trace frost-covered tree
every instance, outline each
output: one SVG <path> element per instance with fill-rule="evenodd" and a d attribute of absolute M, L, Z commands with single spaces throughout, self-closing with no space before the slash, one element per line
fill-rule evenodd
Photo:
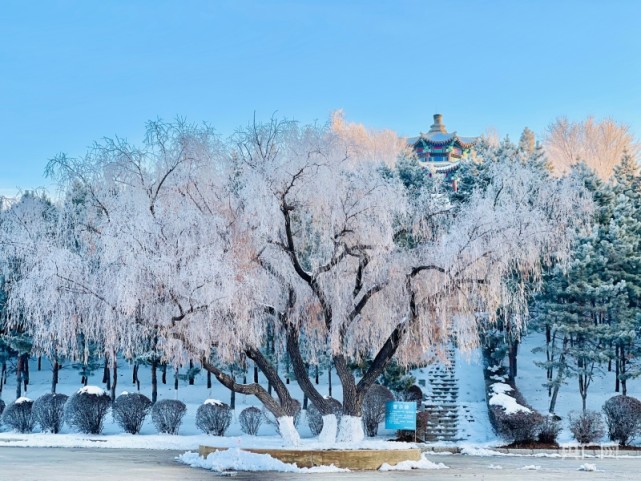
<path fill-rule="evenodd" d="M 584 161 L 602 179 L 606 180 L 611 176 L 614 167 L 618 163 L 626 150 L 635 158 L 639 155 L 641 146 L 626 124 L 619 123 L 612 119 L 604 119 L 600 121 L 590 117 L 582 121 L 571 121 L 564 117 L 561 117 L 548 126 L 544 141 L 545 151 L 556 172 L 561 173 L 567 172 L 571 166 Z"/>
<path fill-rule="evenodd" d="M 294 344 L 304 337 L 305 342 L 328 343 L 343 387 L 343 413 L 340 432 L 343 441 L 362 435 L 360 418 L 363 396 L 395 355 L 403 364 L 420 358 L 427 353 L 442 346 L 455 334 L 464 349 L 476 343 L 476 314 L 489 311 L 492 318 L 500 305 L 524 306 L 523 300 L 506 292 L 505 279 L 518 271 L 524 278 L 537 277 L 543 260 L 553 251 L 558 254 L 568 249 L 573 214 L 582 211 L 581 189 L 569 179 L 556 182 L 520 163 L 500 162 L 493 166 L 487 189 L 473 192 L 471 202 L 448 214 L 447 198 L 430 194 L 409 198 L 396 178 L 378 175 L 381 159 L 351 150 L 349 144 L 320 130 L 273 123 L 244 131 L 239 140 L 239 192 L 260 263 L 283 291 L 278 297 L 289 299 L 289 316 L 283 327 Z M 296 377 L 308 397 L 323 414 L 331 414 L 301 366 Z M 373 360 L 367 372 L 357 382 L 348 362 L 364 353 L 370 354 Z M 296 370 L 295 355 L 290 355 Z"/>

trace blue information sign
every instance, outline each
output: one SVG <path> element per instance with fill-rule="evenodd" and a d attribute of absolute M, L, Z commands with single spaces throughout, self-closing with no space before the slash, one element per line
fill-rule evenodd
<path fill-rule="evenodd" d="M 417 406 L 416 402 L 404 402 L 390 401 L 386 403 L 385 424 L 385 429 L 410 430 L 416 430 L 416 422 Z"/>

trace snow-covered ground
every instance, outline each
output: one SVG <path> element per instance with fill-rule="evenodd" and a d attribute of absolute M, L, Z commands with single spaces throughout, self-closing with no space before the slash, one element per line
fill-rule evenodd
<path fill-rule="evenodd" d="M 102 436 L 74 433 L 66 424 L 58 435 L 40 433 L 26 434 L 7 432 L 6 428 L 0 428 L 0 440 L 15 446 L 133 448 L 195 450 L 201 443 L 232 448 L 277 448 L 283 445 L 273 425 L 263 424 L 257 437 L 244 435 L 237 420 L 241 411 L 248 406 L 263 407 L 253 396 L 236 395 L 236 408 L 232 424 L 224 437 L 214 437 L 203 434 L 195 426 L 195 416 L 198 406 L 208 399 L 217 399 L 229 404 L 231 393 L 214 379 L 212 389 L 206 389 L 206 376 L 204 372 L 196 376 L 195 385 L 191 386 L 186 381 L 180 380 L 178 390 L 173 390 L 173 373 L 168 372 L 166 384 L 158 383 L 158 399 L 180 399 L 187 405 L 187 412 L 178 436 L 158 434 L 149 417 L 145 422 L 140 435 L 126 435 L 108 414 Z M 468 448 L 472 446 L 478 448 L 501 444 L 492 431 L 487 412 L 485 385 L 482 372 L 482 361 L 479 352 L 475 351 L 469 355 L 456 353 L 456 376 L 458 380 L 459 431 L 462 441 L 456 444 Z M 544 387 L 545 371 L 533 363 L 544 358 L 544 353 L 533 354 L 532 350 L 544 342 L 542 334 L 530 333 L 523 340 L 520 350 L 517 383 L 527 402 L 542 413 L 546 413 L 549 401 L 547 391 Z M 556 412 L 563 418 L 560 442 L 565 443 L 573 441 L 566 424 L 568 411 L 580 409 L 581 403 L 575 379 L 571 377 L 560 390 Z M 614 373 L 596 376 L 590 388 L 587 401 L 589 409 L 600 411 L 605 401 L 614 395 Z M 50 391 L 51 373 L 49 362 L 43 358 L 42 370 L 38 372 L 36 360 L 30 361 L 30 383 L 24 396 L 34 399 Z M 385 429 L 382 423 L 377 437 L 348 447 L 370 449 L 398 449 L 407 447 L 407 443 L 394 443 L 385 441 L 394 437 L 395 431 Z M 70 395 L 81 387 L 79 373 L 66 365 L 60 372 L 58 392 Z M 120 361 L 117 392 L 134 391 L 131 365 Z M 312 437 L 303 413 L 298 428 L 302 438 L 300 449 L 317 449 L 324 446 Z M 151 392 L 149 367 L 141 366 L 139 373 L 142 393 L 150 397 Z M 15 397 L 15 376 L 10 376 L 2 394 L 2 398 L 8 405 Z M 629 395 L 641 398 L 641 381 L 631 379 L 628 384 Z M 323 394 L 329 394 L 327 372 L 321 375 L 318 387 Z M 332 396 L 341 399 L 341 386 L 334 372 Z M 91 377 L 90 384 L 103 387 L 101 369 Z M 293 380 L 289 386 L 294 396 L 302 400 L 303 394 Z M 425 369 L 412 372 L 418 381 L 427 378 Z"/>
<path fill-rule="evenodd" d="M 529 404 L 543 414 L 548 412 L 549 404 L 548 391 L 543 385 L 546 381 L 546 373 L 544 369 L 535 365 L 534 361 L 544 361 L 545 353 L 532 353 L 533 348 L 545 346 L 544 335 L 539 333 L 530 333 L 523 339 L 518 358 L 518 370 L 516 384 Z M 563 429 L 559 437 L 559 442 L 563 443 L 573 441 L 567 425 L 567 414 L 571 411 L 581 411 L 581 399 L 578 389 L 578 382 L 576 378 L 569 378 L 565 385 L 561 386 L 559 393 L 555 411 L 562 419 L 562 425 Z M 587 403 L 587 409 L 602 412 L 602 406 L 609 398 L 618 394 L 614 390 L 614 373 L 608 373 L 607 369 L 600 376 L 597 372 L 588 390 Z M 641 399 L 641 379 L 630 379 L 628 383 L 628 395 Z M 604 437 L 603 442 L 608 441 Z"/>
<path fill-rule="evenodd" d="M 139 448 L 145 449 L 197 450 L 199 445 L 204 444 L 234 448 L 282 448 L 283 443 L 274 426 L 266 423 L 262 425 L 257 436 L 249 436 L 242 433 L 237 417 L 244 408 L 251 406 L 262 407 L 259 401 L 252 396 L 236 394 L 236 408 L 231 426 L 224 437 L 207 436 L 197 429 L 195 422 L 197 407 L 208 399 L 217 399 L 229 404 L 231 392 L 213 378 L 211 390 L 206 388 L 206 373 L 202 372 L 196 376 L 195 384 L 190 386 L 187 381 L 180 380 L 178 390 L 173 390 L 173 372 L 167 371 L 167 384 L 162 384 L 158 372 L 158 399 L 179 399 L 187 405 L 187 411 L 177 436 L 158 434 L 149 415 L 139 435 L 126 434 L 120 426 L 114 422 L 111 413 L 107 415 L 102 435 L 89 435 L 76 433 L 68 425 L 64 425 L 60 434 L 39 433 L 37 426 L 33 434 L 24 434 L 7 431 L 6 427 L 0 427 L 0 440 L 14 446 L 69 447 Z M 30 360 L 30 383 L 24 396 L 34 400 L 50 391 L 51 371 L 48 361 L 43 358 L 41 371 L 37 371 L 37 363 L 35 359 Z M 408 447 L 408 443 L 398 443 L 385 441 L 395 436 L 395 431 L 385 429 L 382 423 L 377 438 L 368 438 L 360 443 L 340 446 L 344 449 L 404 449 Z M 70 395 L 82 387 L 79 373 L 68 365 L 60 371 L 57 392 Z M 119 366 L 117 393 L 125 391 L 132 392 L 137 390 L 132 381 L 132 367 L 121 359 Z M 302 440 L 299 449 L 317 449 L 329 446 L 320 444 L 311 434 L 303 412 L 298 427 Z M 139 372 L 142 394 L 151 396 L 150 367 L 141 366 Z M 10 376 L 2 392 L 2 399 L 8 404 L 15 399 L 15 376 Z M 341 386 L 334 371 L 332 393 L 335 398 L 342 399 Z M 320 376 L 319 391 L 329 395 L 327 372 Z M 102 387 L 102 369 L 91 375 L 89 384 Z M 289 386 L 294 396 L 302 401 L 304 395 L 293 380 Z M 265 381 L 260 374 L 259 382 Z M 254 372 L 248 372 L 250 379 Z"/>
<path fill-rule="evenodd" d="M 468 354 L 456 353 L 456 374 L 459 390 L 458 398 L 459 406 L 459 434 L 462 440 L 462 444 L 485 444 L 497 441 L 489 421 L 485 389 L 485 381 L 483 375 L 483 361 L 479 348 Z"/>

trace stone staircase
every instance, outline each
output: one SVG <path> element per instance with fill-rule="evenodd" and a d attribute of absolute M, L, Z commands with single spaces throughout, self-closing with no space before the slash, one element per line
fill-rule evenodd
<path fill-rule="evenodd" d="M 460 440 L 458 431 L 459 417 L 458 388 L 456 376 L 456 363 L 455 350 L 452 346 L 447 352 L 447 363 L 438 363 L 428 366 L 426 384 L 424 391 L 424 408 L 429 414 L 425 442 L 456 441 Z"/>

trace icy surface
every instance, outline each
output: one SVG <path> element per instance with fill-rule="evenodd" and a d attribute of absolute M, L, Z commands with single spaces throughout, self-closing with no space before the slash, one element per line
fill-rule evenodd
<path fill-rule="evenodd" d="M 197 467 L 211 470 L 216 472 L 233 471 L 270 471 L 300 473 L 318 473 L 341 472 L 347 472 L 350 470 L 338 468 L 332 465 L 328 466 L 321 466 L 309 468 L 299 468 L 294 464 L 285 463 L 266 454 L 260 454 L 252 453 L 235 448 L 232 449 L 210 453 L 206 459 L 193 452 L 187 452 L 177 457 L 177 460 L 192 467 Z"/>

